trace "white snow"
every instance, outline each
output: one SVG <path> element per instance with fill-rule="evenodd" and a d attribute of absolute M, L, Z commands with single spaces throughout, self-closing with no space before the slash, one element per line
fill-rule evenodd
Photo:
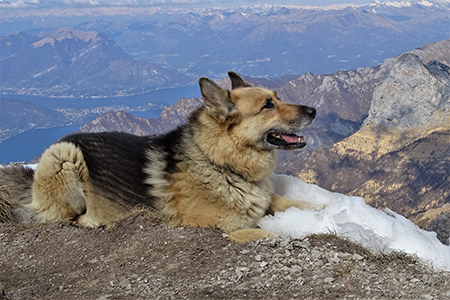
<path fill-rule="evenodd" d="M 38 165 L 39 164 L 27 164 L 26 166 L 31 169 L 36 170 L 36 169 Z"/>
<path fill-rule="evenodd" d="M 291 208 L 284 212 L 276 212 L 274 216 L 266 216 L 257 224 L 262 228 L 282 236 L 293 238 L 301 238 L 314 233 L 335 233 L 340 236 L 349 238 L 377 252 L 389 253 L 395 251 L 406 253 L 435 268 L 450 271 L 450 247 L 442 244 L 437 238 L 435 233 L 422 230 L 411 221 L 396 213 L 386 208 L 384 211 L 376 209 L 366 204 L 364 199 L 330 192 L 312 184 L 308 184 L 297 178 L 285 175 L 273 175 L 272 180 L 274 184 L 275 193 L 293 199 L 310 201 L 318 205 L 319 210 L 314 211 Z M 326 208 L 320 209 L 324 204 Z"/>
<path fill-rule="evenodd" d="M 394 7 L 399 8 L 410 7 L 416 4 L 428 7 L 430 7 L 436 4 L 441 4 L 450 2 L 449 0 L 434 0 L 429 1 L 423 0 L 411 0 L 391 1 L 384 1 L 376 0 L 369 4 L 371 6 L 376 6 L 382 4 L 386 6 Z"/>

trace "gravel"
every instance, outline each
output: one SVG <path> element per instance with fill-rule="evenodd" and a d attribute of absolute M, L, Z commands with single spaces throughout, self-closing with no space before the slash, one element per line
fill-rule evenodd
<path fill-rule="evenodd" d="M 115 299 L 450 299 L 450 273 L 434 270 L 401 253 L 391 254 L 375 254 L 357 244 L 331 234 L 313 235 L 302 240 L 276 239 L 261 240 L 248 244 L 238 244 L 227 240 L 219 230 L 207 228 L 169 227 L 154 219 L 150 212 L 144 210 L 133 213 L 110 229 L 88 229 L 78 228 L 68 223 L 29 226 L 0 224 L 0 248 L 2 252 L 0 259 L 0 299 L 100 299 L 104 300 Z"/>

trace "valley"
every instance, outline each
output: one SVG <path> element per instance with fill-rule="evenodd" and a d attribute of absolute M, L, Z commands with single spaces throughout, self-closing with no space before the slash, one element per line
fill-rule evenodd
<path fill-rule="evenodd" d="M 195 84 L 200 76 L 206 76 L 216 80 L 226 77 L 226 72 L 232 70 L 245 75 L 260 78 L 276 78 L 286 75 L 300 75 L 310 72 L 321 75 L 380 65 L 387 59 L 432 42 L 437 42 L 448 38 L 448 14 L 450 3 L 441 1 L 409 2 L 374 1 L 365 5 L 342 5 L 321 7 L 301 6 L 254 5 L 237 8 L 215 7 L 200 8 L 142 7 L 92 7 L 80 9 L 52 9 L 47 7 L 31 10 L 6 8 L 1 11 L 1 75 L 0 88 L 2 93 L 16 93 L 63 97 L 84 97 L 130 95 L 160 88 Z"/>
<path fill-rule="evenodd" d="M 200 93 L 198 86 L 189 86 L 176 88 L 156 90 L 147 93 L 130 96 L 94 99 L 90 98 L 49 98 L 34 96 L 14 95 L 22 100 L 12 100 L 0 98 L 0 148 L 1 152 L 0 163 L 6 164 L 16 161 L 28 161 L 37 156 L 50 144 L 69 132 L 63 129 L 68 126 L 77 130 L 85 123 L 91 121 L 107 112 L 125 111 L 134 115 L 147 118 L 155 118 L 159 116 L 165 107 L 172 105 L 184 96 L 199 97 Z M 30 139 L 29 136 L 34 130 L 49 129 L 50 139 Z M 39 145 L 29 147 L 27 142 L 31 140 Z M 22 137 L 16 138 L 20 133 L 26 134 Z M 8 99 L 15 96 L 8 95 Z"/>

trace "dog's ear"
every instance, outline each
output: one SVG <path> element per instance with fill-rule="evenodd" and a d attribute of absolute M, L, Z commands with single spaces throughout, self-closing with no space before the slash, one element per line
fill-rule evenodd
<path fill-rule="evenodd" d="M 219 121 L 223 122 L 228 119 L 228 120 L 234 118 L 238 112 L 235 106 L 230 97 L 230 93 L 227 89 L 223 89 L 214 82 L 206 77 L 199 78 L 199 83 L 203 100 L 207 108 L 209 114 Z"/>
<path fill-rule="evenodd" d="M 232 88 L 233 90 L 237 88 L 246 87 L 251 87 L 243 78 L 233 71 L 229 71 L 228 74 L 232 84 Z"/>

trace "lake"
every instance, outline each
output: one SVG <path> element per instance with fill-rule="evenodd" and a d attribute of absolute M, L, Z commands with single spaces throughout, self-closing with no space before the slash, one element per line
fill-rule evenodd
<path fill-rule="evenodd" d="M 175 103 L 181 98 L 201 97 L 200 91 L 198 86 L 189 86 L 151 91 L 147 93 L 138 95 L 120 97 L 87 99 L 85 98 L 48 98 L 37 96 L 11 95 L 2 95 L 2 98 L 27 101 L 42 105 L 53 109 L 58 107 L 63 108 L 75 107 L 76 108 L 88 108 L 112 105 L 121 105 L 134 106 L 145 105 L 149 103 L 159 103 L 163 102 L 170 106 Z M 23 161 L 28 162 L 43 152 L 51 144 L 63 136 L 79 129 L 82 124 L 79 125 L 30 130 L 5 140 L 0 143 L 0 163 L 6 164 Z M 146 118 L 156 118 L 161 114 L 162 109 L 148 111 L 135 111 L 129 113 L 136 116 Z"/>
<path fill-rule="evenodd" d="M 27 101 L 35 103 L 52 109 L 59 108 L 75 108 L 79 109 L 115 105 L 124 105 L 132 107 L 143 105 L 150 103 L 164 103 L 170 105 L 172 105 L 178 101 L 182 97 L 186 98 L 199 97 L 201 96 L 200 90 L 198 85 L 193 86 L 170 88 L 156 90 L 141 94 L 128 96 L 101 98 L 59 98 L 36 96 L 4 94 L 0 96 L 5 99 L 11 99 Z"/>
<path fill-rule="evenodd" d="M 11 162 L 18 162 L 23 161 L 28 162 L 40 154 L 50 145 L 61 137 L 77 130 L 81 127 L 77 125 L 75 126 L 68 126 L 43 129 L 36 129 L 24 132 L 11 138 L 4 140 L 0 145 L 0 163 L 7 164 Z"/>

